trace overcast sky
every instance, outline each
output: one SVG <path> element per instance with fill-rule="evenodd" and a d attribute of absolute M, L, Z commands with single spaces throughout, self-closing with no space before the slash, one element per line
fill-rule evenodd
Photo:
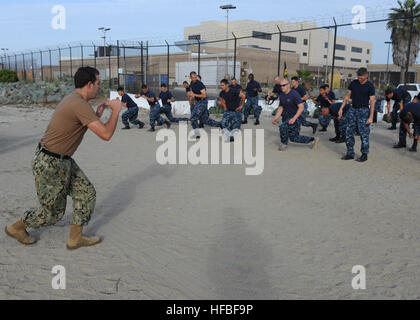
<path fill-rule="evenodd" d="M 230 13 L 230 20 L 251 19 L 261 21 L 281 20 L 290 21 L 314 20 L 331 24 L 333 16 L 337 17 L 339 23 L 343 21 L 351 22 L 353 6 L 362 4 L 366 7 L 368 19 L 383 16 L 385 10 L 397 5 L 397 0 L 341 0 L 337 1 L 317 0 L 296 0 L 292 1 L 274 0 L 229 0 L 225 1 L 215 0 L 206 1 L 200 0 L 74 0 L 52 1 L 16 0 L 12 1 L 0 0 L 0 47 L 8 48 L 10 52 L 54 46 L 71 42 L 90 40 L 100 40 L 101 33 L 96 28 L 103 26 L 112 28 L 109 34 L 111 40 L 144 39 L 159 41 L 164 39 L 179 40 L 183 39 L 183 27 L 197 25 L 202 21 L 211 20 L 225 20 L 224 14 L 219 6 L 223 4 L 232 4 L 238 7 Z M 373 42 L 373 63 L 387 63 L 387 46 L 383 41 L 389 41 L 390 34 L 383 23 L 367 24 L 366 30 L 354 30 L 350 27 L 343 28 L 338 35 Z M 52 29 L 51 22 L 54 16 L 51 10 L 55 5 L 62 5 L 66 10 L 66 29 Z"/>

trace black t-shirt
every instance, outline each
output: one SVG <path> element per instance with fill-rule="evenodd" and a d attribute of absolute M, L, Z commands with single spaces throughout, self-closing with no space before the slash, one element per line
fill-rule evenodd
<path fill-rule="evenodd" d="M 185 87 L 186 93 L 187 93 L 191 91 L 191 89 L 192 88 L 188 87 L 186 89 Z"/>
<path fill-rule="evenodd" d="M 206 88 L 204 84 L 200 81 L 198 80 L 195 82 L 191 82 L 190 87 L 191 91 L 196 94 L 201 94 L 201 90 L 206 90 Z M 196 100 L 198 101 L 203 99 L 195 97 L 195 101 Z"/>
<path fill-rule="evenodd" d="M 399 103 L 402 101 L 407 101 L 411 100 L 411 95 L 403 88 L 397 88 L 393 90 L 393 97 L 391 98 L 386 97 L 386 101 L 389 102 L 391 99 L 395 101 L 395 103 Z"/>
<path fill-rule="evenodd" d="M 368 81 L 364 84 L 360 84 L 359 80 L 353 80 L 350 84 L 348 88 L 352 93 L 351 92 L 352 105 L 356 107 L 369 107 L 369 103 L 370 99 L 371 96 L 375 96 L 375 89 L 373 85 L 370 81 Z"/>
<path fill-rule="evenodd" d="M 154 98 L 153 102 L 151 102 L 148 100 L 147 100 L 150 106 L 153 106 L 157 101 L 156 94 L 155 96 L 154 92 L 149 90 L 149 92 L 148 90 L 146 94 L 144 94 L 144 95 L 149 98 Z"/>
<path fill-rule="evenodd" d="M 240 105 L 240 101 L 241 101 L 239 96 L 240 92 L 239 90 L 232 88 L 230 88 L 228 92 L 227 92 L 223 90 L 220 92 L 219 96 L 225 100 L 227 108 L 227 110 L 231 111 L 235 111 Z"/>
<path fill-rule="evenodd" d="M 137 104 L 133 101 L 129 95 L 125 93 L 122 97 L 121 99 L 121 103 L 122 102 L 127 104 L 127 108 L 137 107 Z"/>
<path fill-rule="evenodd" d="M 305 96 L 307 93 L 305 89 L 304 89 L 302 85 L 298 85 L 298 86 L 299 87 L 295 88 L 292 87 L 293 90 L 297 91 L 300 95 L 301 98 Z"/>
<path fill-rule="evenodd" d="M 276 83 L 272 91 L 272 92 L 277 94 L 278 95 L 279 95 L 283 92 L 282 91 L 281 85 L 277 84 Z"/>
<path fill-rule="evenodd" d="M 327 97 L 330 98 L 327 96 L 325 96 L 325 97 L 320 94 L 317 98 L 316 100 L 319 104 L 321 108 L 326 108 L 330 107 L 331 104 L 330 103 L 327 99 Z"/>
<path fill-rule="evenodd" d="M 304 103 L 303 102 L 300 95 L 297 91 L 293 90 L 292 90 L 287 94 L 283 93 L 279 96 L 280 102 L 279 106 L 282 106 L 284 109 L 282 115 L 283 119 L 287 118 L 291 118 L 295 116 L 298 110 L 298 105 L 302 103 Z"/>
<path fill-rule="evenodd" d="M 229 86 L 229 87 L 234 89 L 241 90 L 242 90 L 242 86 L 238 84 L 235 86 L 234 87 L 231 83 Z"/>
<path fill-rule="evenodd" d="M 169 100 L 173 98 L 172 93 L 170 91 L 166 91 L 166 92 L 161 91 L 159 95 L 159 97 L 161 100 L 163 106 L 166 105 L 167 105 L 171 106 L 171 102 L 167 100 Z"/>
<path fill-rule="evenodd" d="M 259 83 L 257 81 L 253 80 L 253 81 L 248 82 L 246 89 L 247 97 L 254 97 L 258 96 L 258 93 L 261 88 Z M 255 90 L 256 89 L 258 90 Z"/>
<path fill-rule="evenodd" d="M 409 111 L 413 116 L 414 120 L 415 123 L 420 125 L 420 104 L 419 102 L 417 103 L 408 103 L 403 109 L 400 113 L 400 117 L 402 120 Z"/>
<path fill-rule="evenodd" d="M 336 100 L 336 97 L 334 92 L 332 91 L 330 91 L 327 95 L 331 101 Z"/>
<path fill-rule="evenodd" d="M 330 108 L 330 114 L 335 117 L 338 117 L 338 114 L 342 104 L 341 102 L 337 102 L 339 103 L 335 103 L 331 105 L 330 104 L 329 110 Z M 343 109 L 343 116 L 345 115 L 351 106 L 350 104 L 346 104 Z"/>

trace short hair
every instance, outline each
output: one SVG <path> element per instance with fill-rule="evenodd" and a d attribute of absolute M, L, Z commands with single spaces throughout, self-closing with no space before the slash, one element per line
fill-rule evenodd
<path fill-rule="evenodd" d="M 420 92 L 418 95 L 413 98 L 416 98 L 420 100 Z"/>
<path fill-rule="evenodd" d="M 247 76 L 250 77 L 252 77 L 250 76 L 254 77 L 254 75 L 255 74 L 251 73 Z"/>
<path fill-rule="evenodd" d="M 90 82 L 95 83 L 96 79 L 96 76 L 99 75 L 99 71 L 95 68 L 87 66 L 85 67 L 80 67 L 76 72 L 74 76 L 75 89 L 76 88 L 82 88 L 88 84 Z"/>
<path fill-rule="evenodd" d="M 231 81 L 233 80 L 237 80 L 234 76 L 233 78 L 232 76 Z"/>
<path fill-rule="evenodd" d="M 194 74 L 196 75 L 198 74 L 194 71 L 191 71 L 190 74 L 190 76 Z"/>
<path fill-rule="evenodd" d="M 142 84 L 141 89 L 147 89 L 148 88 L 147 84 Z"/>
<path fill-rule="evenodd" d="M 409 124 L 412 122 L 413 122 L 413 117 L 411 113 L 409 112 L 407 112 L 401 119 L 404 123 Z"/>
<path fill-rule="evenodd" d="M 368 70 L 366 68 L 362 67 L 363 68 L 359 68 L 357 72 L 358 77 L 359 76 L 362 76 L 368 74 Z"/>
<path fill-rule="evenodd" d="M 292 80 L 299 81 L 299 78 L 296 76 L 294 76 L 290 79 Z"/>
<path fill-rule="evenodd" d="M 183 81 L 183 84 L 190 84 L 186 81 Z"/>
<path fill-rule="evenodd" d="M 394 91 L 390 88 L 387 88 L 385 91 L 385 95 L 387 95 L 393 92 Z"/>
<path fill-rule="evenodd" d="M 121 87 L 118 87 L 117 90 L 117 92 L 122 91 L 123 91 L 125 90 Z"/>
<path fill-rule="evenodd" d="M 229 84 L 229 81 L 226 79 L 223 79 L 219 82 L 224 84 L 227 85 Z"/>
<path fill-rule="evenodd" d="M 323 84 L 325 85 L 321 85 L 320 88 L 321 89 L 325 90 L 327 87 L 327 85 Z"/>
<path fill-rule="evenodd" d="M 330 87 L 329 84 L 325 84 L 323 85 L 325 88 L 329 88 Z"/>
<path fill-rule="evenodd" d="M 202 79 L 201 75 L 197 74 L 197 77 L 201 79 Z"/>
<path fill-rule="evenodd" d="M 164 87 L 166 88 L 168 86 L 164 83 L 163 83 L 159 86 Z"/>

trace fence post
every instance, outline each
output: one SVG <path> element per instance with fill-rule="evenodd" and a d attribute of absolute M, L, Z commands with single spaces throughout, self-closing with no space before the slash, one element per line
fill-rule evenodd
<path fill-rule="evenodd" d="M 282 33 L 280 28 L 277 24 L 276 26 L 279 31 L 279 35 L 278 58 L 278 62 L 277 71 L 278 69 L 277 75 L 280 76 L 281 64 L 281 54 L 282 38 Z"/>
<path fill-rule="evenodd" d="M 117 40 L 117 78 L 118 88 L 120 85 L 120 75 L 119 71 L 120 67 L 120 53 L 119 40 Z"/>
<path fill-rule="evenodd" d="M 35 78 L 34 63 L 33 57 L 33 53 L 31 50 L 31 68 L 32 78 L 32 82 L 35 82 Z"/>
<path fill-rule="evenodd" d="M 237 52 L 237 38 L 233 32 L 232 33 L 232 34 L 234 38 L 234 55 L 233 72 L 233 77 L 236 78 L 236 68 Z"/>
<path fill-rule="evenodd" d="M 111 71 L 111 59 L 112 49 L 112 45 L 109 45 L 109 54 L 108 59 L 109 75 L 109 85 L 110 91 L 112 86 Z"/>
<path fill-rule="evenodd" d="M 8 69 L 11 70 L 10 57 L 9 55 L 8 58 Z"/>
<path fill-rule="evenodd" d="M 18 71 L 17 64 L 17 55 L 16 54 L 14 55 L 15 59 L 15 71 L 17 75 L 17 69 Z"/>
<path fill-rule="evenodd" d="M 330 86 L 331 90 L 333 89 L 333 85 L 335 65 L 336 44 L 337 36 L 337 24 L 335 18 L 336 17 L 333 17 L 335 26 L 334 27 L 334 37 L 333 54 L 332 64 L 331 77 Z"/>
<path fill-rule="evenodd" d="M 406 62 L 405 75 L 405 81 L 404 85 L 406 86 L 406 85 L 408 81 L 408 74 L 410 55 L 411 48 L 412 42 L 413 24 L 414 23 L 413 6 L 410 9 L 411 13 L 410 30 L 408 46 Z"/>
<path fill-rule="evenodd" d="M 165 41 L 167 45 L 167 77 L 168 81 L 167 85 L 169 89 L 169 81 L 170 65 L 170 47 L 167 41 L 165 39 Z"/>
<path fill-rule="evenodd" d="M 96 51 L 96 47 L 94 43 L 92 41 L 94 52 L 93 56 L 94 54 L 94 67 L 96 68 L 97 67 L 96 58 L 97 54 Z"/>
<path fill-rule="evenodd" d="M 51 49 L 49 49 L 49 57 L 50 73 L 50 81 L 54 80 L 53 79 L 52 64 Z"/>
<path fill-rule="evenodd" d="M 70 52 L 70 77 L 73 77 L 72 66 L 72 50 L 71 46 L 69 46 Z"/>
<path fill-rule="evenodd" d="M 22 53 L 23 69 L 23 78 L 25 82 L 26 80 L 26 73 L 25 60 L 24 53 Z"/>
<path fill-rule="evenodd" d="M 200 75 L 200 71 L 201 59 L 201 44 L 200 39 L 197 39 L 198 43 L 198 72 L 197 70 L 198 74 L 199 75 Z"/>
<path fill-rule="evenodd" d="M 144 63 L 143 58 L 144 60 L 143 51 L 143 42 L 142 40 L 140 44 L 141 54 L 141 76 L 142 86 L 144 83 Z"/>
<path fill-rule="evenodd" d="M 42 52 L 40 49 L 40 58 L 41 74 L 41 81 L 45 80 L 44 79 L 43 74 L 43 61 L 42 56 Z"/>
<path fill-rule="evenodd" d="M 62 71 L 61 56 L 61 49 L 62 48 L 58 47 L 59 53 L 59 66 L 60 76 L 60 80 L 62 80 Z"/>
<path fill-rule="evenodd" d="M 83 45 L 81 44 L 80 43 L 81 47 L 81 65 L 83 68 L 84 64 L 84 60 L 83 57 L 84 59 L 83 54 Z"/>
<path fill-rule="evenodd" d="M 147 79 L 148 73 L 148 69 L 149 65 L 148 61 L 149 57 L 149 48 L 148 41 L 146 41 L 146 72 L 145 72 L 146 74 L 145 75 L 146 83 L 148 83 Z"/>

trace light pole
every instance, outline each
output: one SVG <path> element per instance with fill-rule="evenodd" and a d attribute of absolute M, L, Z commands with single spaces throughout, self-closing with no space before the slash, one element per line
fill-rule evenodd
<path fill-rule="evenodd" d="M 387 64 L 387 86 L 389 86 L 389 60 L 390 50 L 390 46 L 392 43 L 391 41 L 387 41 L 383 43 L 388 44 L 388 49 Z"/>
<path fill-rule="evenodd" d="M 228 27 L 229 19 L 229 10 L 237 9 L 235 8 L 237 7 L 230 4 L 228 5 L 223 5 L 219 7 L 223 10 L 226 10 L 226 55 L 225 74 L 225 78 L 229 77 L 228 76 L 228 47 L 229 29 L 229 25 Z M 234 67 L 235 69 L 235 66 Z"/>
<path fill-rule="evenodd" d="M 106 55 L 106 32 L 112 29 L 110 28 L 101 27 L 97 29 L 103 32 L 103 36 L 101 38 L 105 39 L 104 40 L 104 58 Z"/>

